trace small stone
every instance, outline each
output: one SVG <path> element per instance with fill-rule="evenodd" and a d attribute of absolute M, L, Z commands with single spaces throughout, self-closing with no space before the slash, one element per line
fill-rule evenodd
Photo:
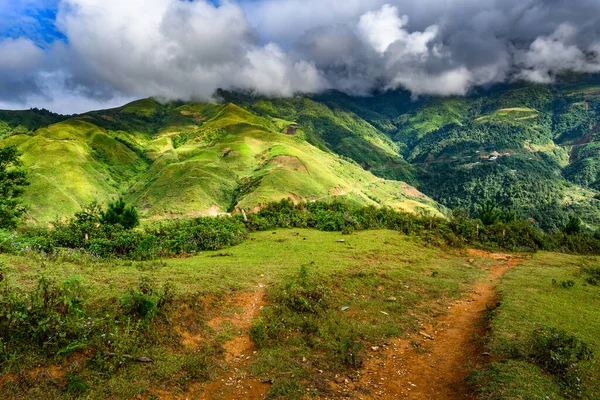
<path fill-rule="evenodd" d="M 371 349 L 373 351 L 377 351 L 379 350 L 379 346 L 372 346 Z"/>
<path fill-rule="evenodd" d="M 390 302 L 394 302 L 397 301 L 397 298 L 392 296 L 392 297 L 387 298 L 386 301 Z"/>

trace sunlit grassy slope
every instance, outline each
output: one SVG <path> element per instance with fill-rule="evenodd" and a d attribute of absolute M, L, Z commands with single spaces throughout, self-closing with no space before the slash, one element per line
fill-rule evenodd
<path fill-rule="evenodd" d="M 8 135 L 1 143 L 18 145 L 23 154 L 23 162 L 30 174 L 31 185 L 26 189 L 25 202 L 31 219 L 40 222 L 71 215 L 92 200 L 104 202 L 120 194 L 141 208 L 143 217 L 186 216 L 223 213 L 241 209 L 250 210 L 267 202 L 288 197 L 307 201 L 342 196 L 359 204 L 379 204 L 412 211 L 422 208 L 438 212 L 435 203 L 404 183 L 377 178 L 352 161 L 339 157 L 326 148 L 320 149 L 308 142 L 306 130 L 294 120 L 257 115 L 230 103 L 222 104 L 191 103 L 163 105 L 152 99 L 144 99 L 116 109 L 92 112 L 21 134 Z"/>
<path fill-rule="evenodd" d="M 533 218 L 544 230 L 558 232 L 572 213 L 582 218 L 587 229 L 600 228 L 600 79 L 596 76 L 563 77 L 555 86 L 518 83 L 477 90 L 465 97 L 413 98 L 408 92 L 392 91 L 359 98 L 333 91 L 311 96 L 271 99 L 240 93 L 218 91 L 219 103 L 160 102 L 149 97 L 114 109 L 94 111 L 67 119 L 40 109 L 18 112 L 0 111 L 0 138 L 4 144 L 18 144 L 25 152 L 26 167 L 32 167 L 32 185 L 25 194 L 32 218 L 43 221 L 75 212 L 80 205 L 92 199 L 103 201 L 120 193 L 143 209 L 143 217 L 184 216 L 228 212 L 238 208 L 251 209 L 266 201 L 288 197 L 307 200 L 343 196 L 361 204 L 384 204 L 407 209 L 433 206 L 432 201 L 399 182 L 408 183 L 443 206 L 464 209 L 473 217 L 477 217 L 480 204 L 487 199 L 515 210 L 520 218 Z"/>
<path fill-rule="evenodd" d="M 130 180 L 146 167 L 136 154 L 94 125 L 79 120 L 69 120 L 38 130 L 32 136 L 20 135 L 5 139 L 5 143 L 18 143 L 23 155 L 22 160 L 28 171 L 31 184 L 26 190 L 25 203 L 29 214 L 37 220 L 46 220 L 71 214 L 85 204 L 93 200 L 106 201 L 114 194 L 126 188 Z"/>
<path fill-rule="evenodd" d="M 407 195 L 398 182 L 388 182 L 365 171 L 359 166 L 313 146 L 305 140 L 305 134 L 301 127 L 292 135 L 286 134 L 287 129 L 295 122 L 257 116 L 235 105 L 229 103 L 224 105 L 208 106 L 204 104 L 189 104 L 175 109 L 178 118 L 186 117 L 196 122 L 182 130 L 170 124 L 160 131 L 151 144 L 151 149 L 158 154 L 155 164 L 131 190 L 129 196 L 135 202 L 146 209 L 147 215 L 184 214 L 231 211 L 237 208 L 251 209 L 268 201 L 289 197 L 299 200 L 311 200 L 343 195 L 361 204 L 384 204 L 399 208 L 411 208 L 411 200 L 428 203 L 427 199 Z"/>
<path fill-rule="evenodd" d="M 598 258 L 588 258 L 549 253 L 539 253 L 507 274 L 499 288 L 502 295 L 502 302 L 494 314 L 491 325 L 490 349 L 499 361 L 492 364 L 479 376 L 481 399 L 495 400 L 506 399 L 557 399 L 572 398 L 566 393 L 560 382 L 534 364 L 527 361 L 532 331 L 546 327 L 555 327 L 577 336 L 591 347 L 596 354 L 596 358 L 581 364 L 582 399 L 600 399 L 600 361 L 597 356 L 600 352 L 600 326 L 597 322 L 600 317 L 598 302 L 600 298 L 600 287 L 589 284 L 582 269 L 593 267 L 598 268 L 599 262 Z M 561 285 L 569 281 L 573 283 L 573 287 Z"/>

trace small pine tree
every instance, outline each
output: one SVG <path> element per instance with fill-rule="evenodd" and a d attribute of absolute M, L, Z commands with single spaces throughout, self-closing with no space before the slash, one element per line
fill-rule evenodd
<path fill-rule="evenodd" d="M 101 213 L 101 222 L 105 224 L 114 225 L 118 224 L 129 230 L 139 225 L 139 218 L 137 210 L 132 206 L 127 206 L 124 200 L 120 197 L 117 201 L 109 203 L 106 211 Z"/>
<path fill-rule="evenodd" d="M 484 225 L 492 225 L 496 223 L 500 220 L 502 212 L 494 201 L 487 199 L 480 207 L 479 218 Z"/>

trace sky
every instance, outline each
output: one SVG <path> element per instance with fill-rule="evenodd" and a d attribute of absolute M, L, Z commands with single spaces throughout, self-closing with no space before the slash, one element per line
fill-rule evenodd
<path fill-rule="evenodd" d="M 551 84 L 557 75 L 567 72 L 600 73 L 600 0 L 188 0 L 0 0 L 0 109 L 44 108 L 68 114 L 121 105 L 135 99 L 151 96 L 167 100 L 211 100 L 216 89 L 245 90 L 268 96 L 283 97 L 335 89 L 354 95 L 368 95 L 374 91 L 404 89 L 417 96 L 437 95 L 441 96 L 462 95 L 477 87 L 521 80 Z"/>

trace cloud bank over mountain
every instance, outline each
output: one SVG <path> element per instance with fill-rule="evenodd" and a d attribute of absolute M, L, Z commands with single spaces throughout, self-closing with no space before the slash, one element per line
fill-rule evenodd
<path fill-rule="evenodd" d="M 417 95 L 464 95 L 474 87 L 521 79 L 533 82 L 551 83 L 557 74 L 568 72 L 600 72 L 600 3 L 596 0 L 371 0 L 285 0 L 223 1 L 217 4 L 204 0 L 44 0 L 51 13 L 36 10 L 40 3 L 29 0 L 0 0 L 0 19 L 11 19 L 13 28 L 0 42 L 0 106 L 46 106 L 62 112 L 74 112 L 145 96 L 158 96 L 167 99 L 210 99 L 217 88 L 242 89 L 270 96 L 290 96 L 296 93 L 313 93 L 328 89 L 339 89 L 351 94 L 367 94 L 375 90 L 403 88 Z M 42 42 L 32 29 L 16 29 L 19 25 L 26 26 L 41 13 L 44 17 L 45 31 L 56 32 L 55 39 Z M 48 29 L 48 15 L 52 16 L 52 29 Z"/>

